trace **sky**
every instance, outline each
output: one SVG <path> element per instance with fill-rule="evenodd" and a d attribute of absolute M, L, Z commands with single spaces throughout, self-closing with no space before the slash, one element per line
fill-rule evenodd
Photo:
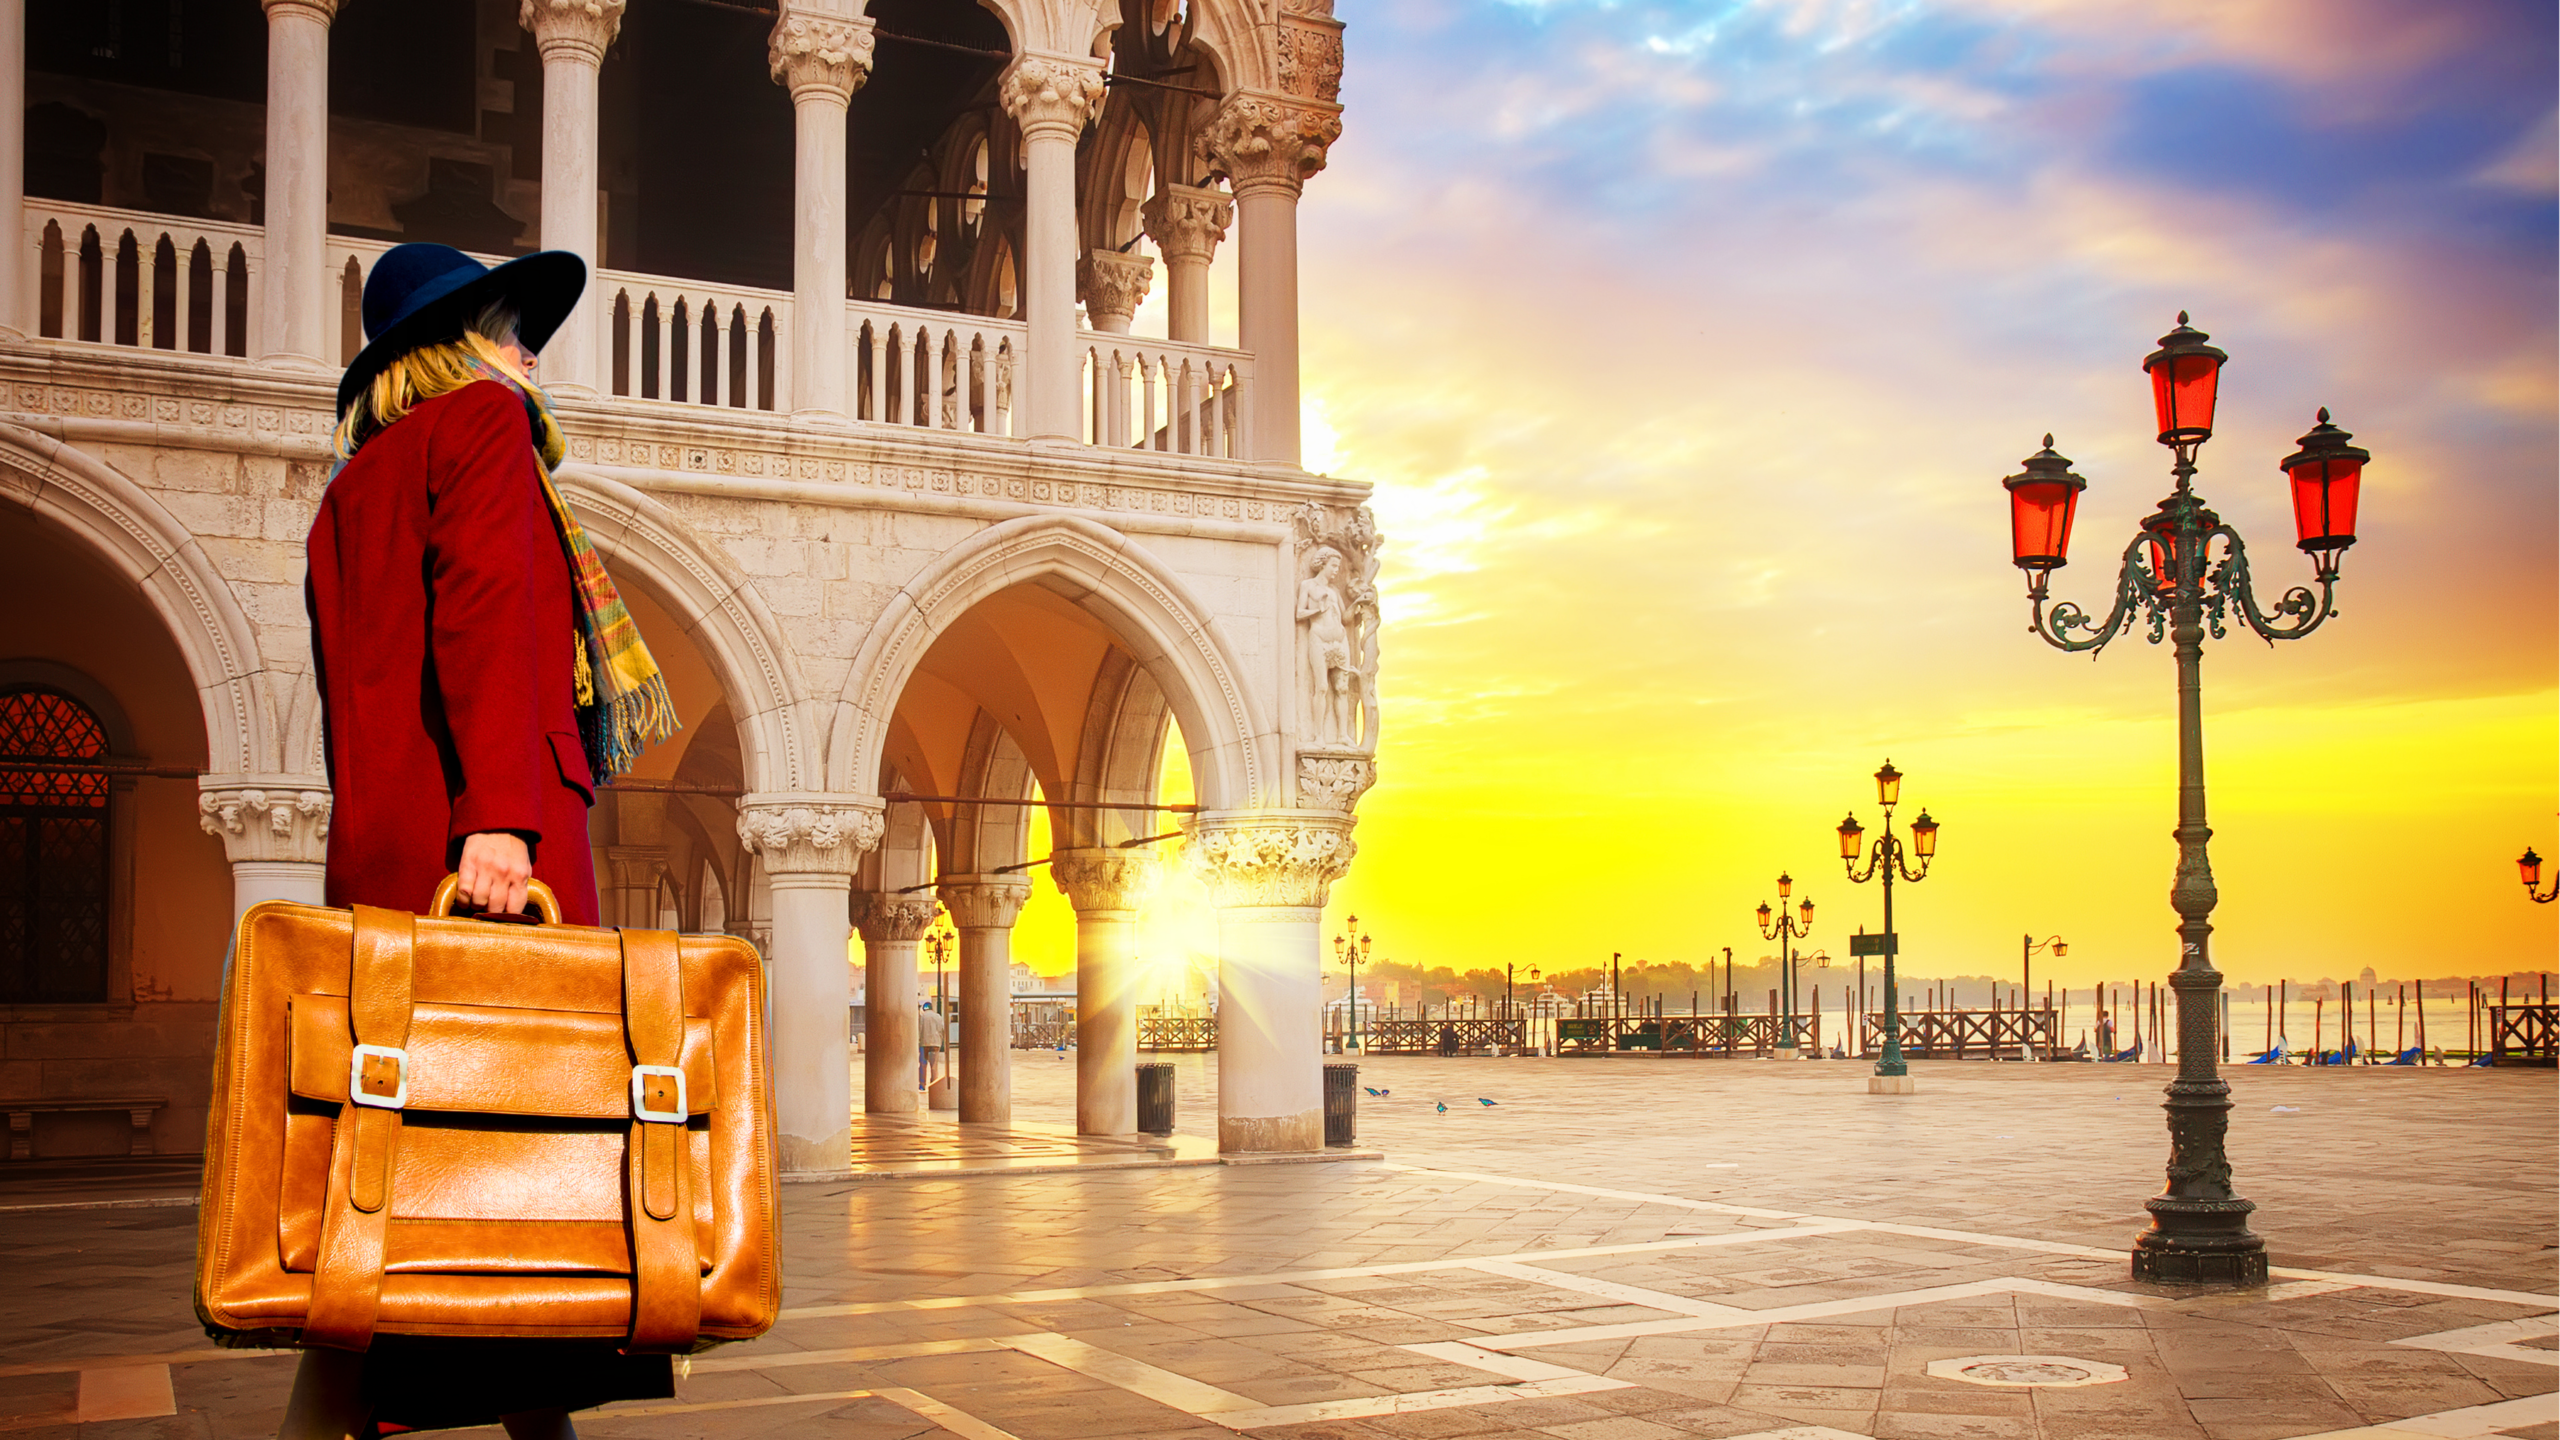
<path fill-rule="evenodd" d="M 1356 911 L 1379 956 L 1454 968 L 1767 954 L 1751 915 L 1784 869 L 1817 904 L 1816 947 L 1881 923 L 1878 888 L 1842 880 L 1833 829 L 1850 810 L 1875 831 L 1874 770 L 1889 757 L 1944 829 L 1929 879 L 1895 890 L 1905 965 L 1916 974 L 2012 973 L 2024 931 L 2072 942 L 2038 981 L 2157 978 L 2174 964 L 2175 748 L 2172 656 L 2131 633 L 2092 661 L 2034 638 L 1998 482 L 2050 432 L 2089 483 L 2057 593 L 2103 609 L 2123 542 L 2170 485 L 2139 363 L 2184 309 L 2231 355 L 2197 487 L 2249 541 L 2265 604 L 2301 576 L 2278 464 L 2324 404 L 2374 455 L 2333 621 L 2307 639 L 2270 646 L 2240 630 L 2206 647 L 2204 689 L 2220 968 L 2243 979 L 2492 974 L 2552 966 L 2559 908 L 2527 904 L 2511 861 L 2528 844 L 2558 854 L 2555 510 L 2555 23 L 2551 5 L 2340 0 L 1805 0 L 1696 4 L 1553 0 L 1337 0 L 1347 29 L 1346 130 L 1299 210 L 1308 468 L 1370 482 L 1385 542 L 1380 782 L 1360 806 L 1358 864 L 1333 892 L 1328 935 Z M 1196 901 L 1167 895 L 1167 932 L 1204 935 Z"/>

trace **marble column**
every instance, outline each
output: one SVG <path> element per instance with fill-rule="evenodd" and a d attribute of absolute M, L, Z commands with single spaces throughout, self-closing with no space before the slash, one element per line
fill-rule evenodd
<path fill-rule="evenodd" d="M 848 898 L 852 874 L 862 854 L 877 844 L 883 831 L 882 801 L 854 796 L 750 794 L 739 803 L 740 843 L 760 858 L 769 890 L 771 913 L 767 967 L 770 980 L 771 1047 L 781 1165 L 786 1172 L 837 1172 L 850 1167 L 850 997 Z"/>
<path fill-rule="evenodd" d="M 1149 256 L 1097 249 L 1078 261 L 1078 292 L 1094 331 L 1113 334 L 1129 334 L 1134 311 L 1142 304 L 1152 286 L 1153 262 Z"/>
<path fill-rule="evenodd" d="M 1114 1135 L 1136 1133 L 1136 1094 L 1137 902 L 1151 874 L 1153 858 L 1144 852 L 1109 848 L 1054 851 L 1050 872 L 1077 912 L 1077 1128 L 1079 1134 Z"/>
<path fill-rule="evenodd" d="M 33 269 L 25 236 L 24 211 L 24 123 L 26 107 L 25 0 L 0 0 L 0 338 L 19 338 L 36 330 L 29 277 Z"/>
<path fill-rule="evenodd" d="M 1022 273 L 1027 329 L 1028 436 L 1036 442 L 1079 443 L 1083 434 L 1081 353 L 1075 313 L 1078 237 L 1075 198 L 1076 145 L 1085 125 L 1099 110 L 1104 92 L 1103 69 L 1089 58 L 1024 53 L 1001 76 L 998 98 L 1024 134 L 1027 218 Z"/>
<path fill-rule="evenodd" d="M 848 414 L 847 255 L 847 112 L 851 95 L 864 83 L 872 66 L 874 22 L 857 14 L 859 0 L 788 0 L 768 40 L 771 77 L 788 88 L 795 111 L 794 228 L 794 295 L 790 352 L 790 406 L 795 413 L 842 419 Z"/>
<path fill-rule="evenodd" d="M 1217 908 L 1219 935 L 1219 1134 L 1222 1153 L 1317 1151 L 1323 1147 L 1321 917 L 1330 883 L 1345 874 L 1356 848 L 1351 838 L 1352 817 L 1341 813 L 1204 814 L 1195 823 L 1186 853 Z"/>
<path fill-rule="evenodd" d="M 1301 458 L 1296 209 L 1304 180 L 1324 167 L 1327 146 L 1340 134 L 1340 106 L 1242 92 L 1227 100 L 1201 139 L 1213 162 L 1229 179 L 1236 198 L 1241 251 L 1239 269 L 1239 341 L 1254 358 L 1251 433 L 1254 460 L 1295 467 Z"/>
<path fill-rule="evenodd" d="M 262 0 L 268 24 L 269 45 L 261 301 L 259 318 L 261 359 L 273 363 L 339 368 L 327 257 L 329 29 L 341 0 Z"/>
<path fill-rule="evenodd" d="M 1233 200 L 1218 189 L 1167 184 L 1141 208 L 1145 232 L 1164 258 L 1167 270 L 1168 338 L 1178 342 L 1209 343 L 1208 276 L 1218 243 L 1223 240 L 1234 215 Z"/>
<path fill-rule="evenodd" d="M 853 918 L 865 946 L 865 1062 L 864 1111 L 873 1114 L 910 1114 L 919 1109 L 919 943 L 934 918 L 938 903 L 931 893 L 864 892 L 853 896 Z"/>
<path fill-rule="evenodd" d="M 965 1123 L 1009 1124 L 1011 1041 L 1010 940 L 1013 926 L 1031 890 L 1027 876 L 965 875 L 941 879 L 936 888 L 959 933 L 959 1119 Z"/>
<path fill-rule="evenodd" d="M 282 900 L 312 905 L 325 904 L 325 862 L 332 797 L 323 777 L 208 775 L 200 780 L 199 817 L 202 830 L 222 840 L 234 877 L 234 920 L 261 901 Z"/>
<path fill-rule="evenodd" d="M 543 133 L 540 238 L 541 248 L 571 251 L 587 261 L 591 275 L 602 261 L 598 235 L 599 153 L 598 89 L 600 65 L 618 30 L 627 0 L 521 0 L 519 23 L 535 37 L 543 72 Z M 541 373 L 546 387 L 601 393 L 607 388 L 601 327 L 604 306 L 593 282 L 544 350 Z"/>

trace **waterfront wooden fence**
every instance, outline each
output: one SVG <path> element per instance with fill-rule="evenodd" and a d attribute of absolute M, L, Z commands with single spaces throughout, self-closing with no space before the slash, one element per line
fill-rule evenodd
<path fill-rule="evenodd" d="M 1461 1054 L 1480 1052 L 1496 1048 L 1515 1050 L 1525 1045 L 1525 1021 L 1518 1019 L 1455 1018 L 1451 1019 L 1381 1019 L 1364 1021 L 1361 1037 L 1363 1051 L 1374 1054 L 1437 1054 L 1446 1049 Z"/>
<path fill-rule="evenodd" d="M 2059 1049 L 2059 1022 L 2055 1012 L 2049 1011 L 2001 1010 L 1940 1010 L 1900 1012 L 1902 1053 L 1908 1058 L 2017 1058 L 2023 1046 L 2030 1046 L 2041 1056 Z M 1882 1015 L 1871 1013 L 1863 1017 L 1862 1046 L 1866 1055 L 1881 1052 L 1883 1033 Z"/>
<path fill-rule="evenodd" d="M 2489 1007 L 2492 1064 L 2512 1063 L 2550 1065 L 2560 1062 L 2560 1050 L 2555 1050 L 2555 1038 L 2560 1036 L 2560 1005 L 2544 1004 L 2505 1005 L 2495 1004 Z"/>
<path fill-rule="evenodd" d="M 1174 1017 L 1142 1017 L 1138 1022 L 1138 1049 L 1142 1051 L 1173 1052 L 1205 1052 L 1217 1049 L 1217 1020 L 1213 1017 Z"/>
<path fill-rule="evenodd" d="M 1558 1055 L 1643 1051 L 1669 1055 L 1726 1055 L 1775 1049 L 1781 1027 L 1780 1017 L 1763 1014 L 1593 1017 L 1559 1017 L 1553 1022 Z M 1797 1017 L 1800 1029 L 1806 1026 L 1805 1017 Z"/>

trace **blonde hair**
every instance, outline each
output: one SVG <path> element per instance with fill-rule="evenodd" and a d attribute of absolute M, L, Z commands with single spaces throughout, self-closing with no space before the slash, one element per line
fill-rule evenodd
<path fill-rule="evenodd" d="M 515 380 L 528 394 L 539 395 L 532 380 L 508 357 L 502 347 L 516 342 L 518 319 L 514 308 L 502 300 L 481 307 L 458 338 L 421 345 L 387 363 L 355 398 L 332 434 L 333 449 L 341 460 L 348 458 L 370 437 L 399 420 L 419 404 L 460 389 L 484 377 L 483 367 L 495 369 Z"/>

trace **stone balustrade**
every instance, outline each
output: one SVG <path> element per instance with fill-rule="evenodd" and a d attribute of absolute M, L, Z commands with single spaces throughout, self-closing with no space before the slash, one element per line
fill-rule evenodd
<path fill-rule="evenodd" d="M 17 323 L 32 338 L 242 360 L 264 353 L 259 292 L 265 278 L 265 231 L 258 227 L 27 197 L 23 223 L 30 293 L 0 304 L 0 324 Z M 798 407 L 793 362 L 796 303 L 792 293 L 603 269 L 589 289 L 602 326 L 602 391 L 621 401 L 788 414 Z M 1028 432 L 1019 402 L 1031 363 L 1026 322 L 854 299 L 843 312 L 848 419 L 854 424 L 1020 438 Z M 1083 331 L 1074 357 L 1085 444 L 1236 462 L 1251 457 L 1253 357 L 1239 350 L 1101 331 Z M 332 357 L 342 363 L 362 347 L 360 300 L 364 281 L 390 242 L 332 235 L 323 250 L 331 282 Z"/>

